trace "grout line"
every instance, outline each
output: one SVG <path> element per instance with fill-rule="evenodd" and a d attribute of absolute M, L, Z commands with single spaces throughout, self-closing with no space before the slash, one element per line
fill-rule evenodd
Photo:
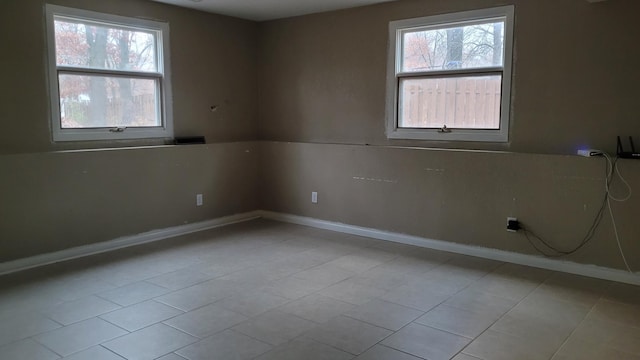
<path fill-rule="evenodd" d="M 486 329 L 479 334 L 470 342 L 461 349 L 456 355 L 462 353 L 470 345 L 477 339 L 489 330 L 498 322 L 502 319 L 512 311 L 519 305 L 531 294 L 536 290 L 548 279 L 557 272 L 551 271 L 549 275 L 523 297 L 512 306 L 508 311 L 503 314 L 497 319 L 490 324 Z M 488 273 L 479 280 L 480 280 L 494 273 L 499 269 L 507 264 L 503 262 L 503 264 L 495 268 L 492 272 Z M 494 331 L 501 332 L 496 330 L 491 330 Z"/>

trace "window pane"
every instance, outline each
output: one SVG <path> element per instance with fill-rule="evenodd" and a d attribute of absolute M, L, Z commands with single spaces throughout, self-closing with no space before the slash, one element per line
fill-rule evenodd
<path fill-rule="evenodd" d="M 64 66 L 73 66 L 103 69 L 112 69 L 151 72 L 157 72 L 155 36 L 153 32 L 147 32 L 130 28 L 112 27 L 89 22 L 83 23 L 56 17 L 55 24 L 56 64 Z"/>
<path fill-rule="evenodd" d="M 61 128 L 77 128 L 126 127 L 156 127 L 162 125 L 157 102 L 157 80 L 132 78 L 78 75 L 63 74 L 59 76 L 60 94 Z"/>
<path fill-rule="evenodd" d="M 411 30 L 403 33 L 402 40 L 402 72 L 428 71 L 503 66 L 504 26 L 504 21 L 469 25 L 440 29 Z"/>
<path fill-rule="evenodd" d="M 406 79 L 400 79 L 400 94 L 398 114 L 398 128 L 441 128 L 445 125 L 449 128 L 480 129 L 500 129 L 501 91 L 501 74 L 491 76 L 482 76 Z"/>

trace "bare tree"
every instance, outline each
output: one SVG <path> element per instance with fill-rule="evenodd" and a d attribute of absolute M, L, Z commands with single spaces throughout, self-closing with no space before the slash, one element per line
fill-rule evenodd
<path fill-rule="evenodd" d="M 87 121 L 87 125 L 97 126 L 104 126 L 107 110 L 107 95 L 105 79 L 101 77 L 91 77 L 90 81 L 91 107 L 89 107 L 89 115 Z M 104 68 L 106 63 L 107 55 L 107 29 L 102 27 L 86 27 L 85 34 L 87 43 L 89 46 L 89 67 Z"/>
<path fill-rule="evenodd" d="M 447 69 L 457 69 L 462 68 L 463 60 L 464 28 L 454 28 L 446 30 L 446 41 L 447 55 L 445 65 L 444 67 Z"/>
<path fill-rule="evenodd" d="M 147 121 L 152 115 L 145 113 L 141 104 L 146 101 L 155 101 L 154 90 L 149 81 L 115 76 L 83 76 L 72 74 L 60 77 L 60 96 L 63 107 L 63 126 L 76 127 L 131 126 Z M 153 34 L 132 30 L 112 28 L 87 24 L 56 21 L 56 47 L 57 63 L 61 65 L 107 69 L 143 71 L 156 71 Z M 136 84 L 141 84 L 140 88 L 136 90 Z M 64 109 L 70 110 L 65 113 Z"/>

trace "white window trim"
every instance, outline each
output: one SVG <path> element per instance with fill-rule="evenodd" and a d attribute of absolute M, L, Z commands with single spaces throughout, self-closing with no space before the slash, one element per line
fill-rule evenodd
<path fill-rule="evenodd" d="M 401 139 L 451 141 L 504 142 L 508 142 L 511 107 L 511 92 L 513 49 L 514 19 L 514 5 L 446 14 L 389 22 L 389 37 L 390 41 L 388 55 L 386 104 L 387 138 L 392 139 Z M 505 17 L 504 58 L 504 67 L 498 68 L 502 73 L 502 87 L 501 106 L 500 129 L 496 130 L 474 129 L 455 129 L 450 132 L 440 132 L 436 129 L 398 128 L 398 96 L 400 65 L 402 32 L 410 28 L 436 26 L 453 23 L 495 18 L 497 17 Z M 487 68 L 477 72 L 472 69 L 461 69 L 457 71 L 443 71 L 438 73 L 445 75 L 454 73 L 467 74 L 486 72 Z"/>
<path fill-rule="evenodd" d="M 115 15 L 55 5 L 46 4 L 46 19 L 48 58 L 48 72 L 51 114 L 51 129 L 53 142 L 76 141 L 145 139 L 152 138 L 173 138 L 173 116 L 170 65 L 169 30 L 169 23 Z M 128 128 L 120 132 L 114 132 L 107 128 L 65 129 L 61 128 L 61 117 L 58 78 L 58 73 L 66 70 L 73 69 L 75 73 L 79 73 L 78 68 L 61 66 L 57 66 L 56 60 L 54 16 L 66 16 L 90 21 L 103 22 L 111 24 L 150 30 L 158 33 L 157 40 L 158 73 L 141 73 L 133 71 L 113 71 L 92 69 L 86 73 L 95 74 L 102 73 L 107 75 L 112 74 L 122 74 L 134 77 L 141 75 L 146 78 L 151 76 L 159 78 L 157 94 L 160 105 L 160 114 L 162 125 L 158 127 L 147 127 Z"/>

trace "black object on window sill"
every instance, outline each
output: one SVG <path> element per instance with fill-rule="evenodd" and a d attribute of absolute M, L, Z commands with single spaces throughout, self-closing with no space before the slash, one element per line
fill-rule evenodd
<path fill-rule="evenodd" d="M 186 136 L 184 137 L 175 137 L 174 140 L 174 144 L 177 145 L 185 145 L 200 144 L 204 144 L 206 143 L 205 138 L 204 136 Z"/>

